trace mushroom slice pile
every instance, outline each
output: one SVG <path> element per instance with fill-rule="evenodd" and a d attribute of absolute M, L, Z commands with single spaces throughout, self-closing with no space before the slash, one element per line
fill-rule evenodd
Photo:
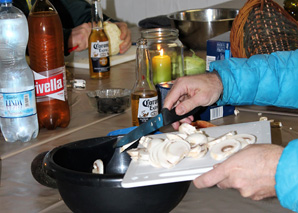
<path fill-rule="evenodd" d="M 255 136 L 248 134 L 236 134 L 235 130 L 216 138 L 211 138 L 190 124 L 185 123 L 179 126 L 179 132 L 176 134 L 170 133 L 166 133 L 166 139 L 146 136 L 142 137 L 139 142 L 143 146 L 138 148 L 129 150 L 127 152 L 134 161 L 144 161 L 149 162 L 152 166 L 160 168 L 171 168 L 187 157 L 196 158 L 202 158 L 209 151 L 212 158 L 216 160 L 224 160 L 249 144 L 252 144 L 256 142 Z"/>
<path fill-rule="evenodd" d="M 166 139 L 165 140 L 161 142 L 153 139 L 150 143 L 151 144 L 151 148 L 147 149 L 149 153 L 149 162 L 155 167 L 171 168 L 172 167 L 178 163 L 184 158 L 187 156 L 190 151 L 190 145 L 182 139 L 178 140 L 174 140 Z"/>
<path fill-rule="evenodd" d="M 208 150 L 206 145 L 208 141 L 207 136 L 200 131 L 196 130 L 196 128 L 188 124 L 184 124 L 186 125 L 182 125 L 178 134 L 168 133 L 164 135 L 166 135 L 166 139 L 151 137 L 142 137 L 139 142 L 143 147 L 138 148 L 129 150 L 127 152 L 131 157 L 135 161 L 148 161 L 152 166 L 160 168 L 171 168 L 177 164 L 186 157 L 200 158 L 204 156 Z M 148 155 L 145 154 L 147 151 Z"/>

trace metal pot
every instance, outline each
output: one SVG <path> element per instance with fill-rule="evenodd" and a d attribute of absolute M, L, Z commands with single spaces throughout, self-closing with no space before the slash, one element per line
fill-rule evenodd
<path fill-rule="evenodd" d="M 47 175 L 56 180 L 57 186 L 61 196 L 68 207 L 74 212 L 165 212 L 169 212 L 179 204 L 190 186 L 190 181 L 140 187 L 130 188 L 123 188 L 121 184 L 124 174 L 129 165 L 130 157 L 124 152 L 120 159 L 119 163 L 115 168 L 113 174 L 91 174 L 93 163 L 96 159 L 101 159 L 106 166 L 114 153 L 113 145 L 118 137 L 113 135 L 112 137 L 102 137 L 84 140 L 71 143 L 55 148 L 46 154 L 43 161 L 44 169 Z M 125 171 L 121 173 L 123 167 Z"/>
<path fill-rule="evenodd" d="M 190 49 L 197 50 L 206 50 L 206 46 L 207 40 L 221 34 L 231 30 L 232 24 L 239 11 L 240 10 L 234 9 L 196 9 L 192 10 L 188 10 L 176 12 L 168 15 L 168 17 L 171 21 L 171 26 L 179 30 L 179 38 L 185 46 Z"/>

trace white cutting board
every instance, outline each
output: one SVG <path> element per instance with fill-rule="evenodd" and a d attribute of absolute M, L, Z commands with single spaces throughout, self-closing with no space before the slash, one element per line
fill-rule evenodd
<path fill-rule="evenodd" d="M 88 49 L 86 49 L 86 50 L 78 52 L 72 52 L 69 56 L 65 57 L 66 66 L 70 67 L 81 68 L 89 69 L 89 64 Z M 110 66 L 114 66 L 118 64 L 124 63 L 135 59 L 136 57 L 136 48 L 138 48 L 134 45 L 132 45 L 128 51 L 123 54 L 121 54 L 115 55 L 110 57 Z"/>
<path fill-rule="evenodd" d="M 122 186 L 126 188 L 143 186 L 167 183 L 192 180 L 204 173 L 212 169 L 214 165 L 220 162 L 213 159 L 208 151 L 206 155 L 202 158 L 197 159 L 191 158 L 186 158 L 184 159 L 172 168 L 168 169 L 164 168 L 156 168 L 145 162 L 131 161 L 131 162 L 122 182 Z M 271 144 L 271 136 L 270 121 L 256 121 L 258 122 L 253 122 L 229 125 L 208 128 L 202 129 L 208 136 L 213 137 L 218 137 L 227 133 L 230 131 L 236 131 L 237 134 L 244 133 L 251 134 L 256 136 L 256 143 L 262 143 Z M 166 138 L 165 134 L 152 135 L 149 137 Z"/>

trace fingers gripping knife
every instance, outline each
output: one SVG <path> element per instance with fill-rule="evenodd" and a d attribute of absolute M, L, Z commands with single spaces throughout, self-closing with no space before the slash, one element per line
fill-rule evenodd
<path fill-rule="evenodd" d="M 190 112 L 180 116 L 176 114 L 175 109 L 169 110 L 166 108 L 162 109 L 160 114 L 159 114 L 155 117 L 142 124 L 138 127 L 121 138 L 116 142 L 115 147 L 122 147 L 122 146 L 138 139 L 164 126 L 166 126 L 189 116 L 192 115 L 197 112 L 206 109 L 203 107 L 197 107 L 190 111 Z"/>

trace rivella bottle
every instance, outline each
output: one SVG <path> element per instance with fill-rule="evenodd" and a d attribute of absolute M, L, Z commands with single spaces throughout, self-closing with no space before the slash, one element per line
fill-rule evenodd
<path fill-rule="evenodd" d="M 67 92 L 65 68 L 64 57 L 64 52 L 63 31 L 61 22 L 58 13 L 49 0 L 36 0 L 32 8 L 28 18 L 29 32 L 29 40 L 28 44 L 30 63 L 30 67 L 34 72 L 37 108 L 39 124 L 40 128 L 55 129 L 58 127 L 67 127 L 70 121 L 70 112 L 67 97 Z"/>

